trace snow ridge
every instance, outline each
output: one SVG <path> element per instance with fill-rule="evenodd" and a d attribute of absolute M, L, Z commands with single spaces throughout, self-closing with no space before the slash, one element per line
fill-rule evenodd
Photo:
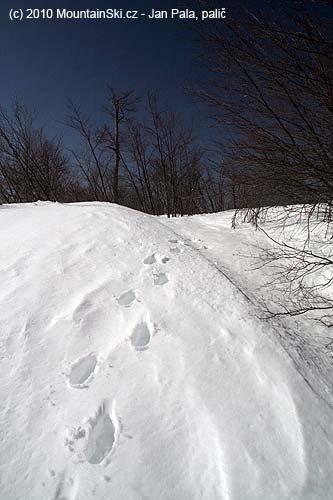
<path fill-rule="evenodd" d="M 2 371 L 0 420 L 1 424 L 1 499 L 50 500 L 127 499 L 192 500 L 322 500 L 333 497 L 332 411 L 307 385 L 282 347 L 271 326 L 257 317 L 255 308 L 241 297 L 229 280 L 206 259 L 210 242 L 199 241 L 195 230 L 183 238 L 172 231 L 185 222 L 167 222 L 118 206 L 100 203 L 67 204 L 41 204 L 0 210 L 1 239 L 0 244 L 0 330 Z"/>

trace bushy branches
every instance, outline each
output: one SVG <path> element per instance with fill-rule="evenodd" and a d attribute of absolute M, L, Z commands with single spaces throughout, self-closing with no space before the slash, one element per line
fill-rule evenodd
<path fill-rule="evenodd" d="M 230 20 L 223 24 L 203 23 L 200 30 L 201 45 L 205 64 L 211 74 L 199 87 L 196 93 L 211 107 L 215 122 L 226 139 L 221 141 L 223 168 L 231 190 L 229 194 L 237 211 L 233 219 L 234 228 L 239 221 L 248 222 L 265 232 L 271 243 L 260 253 L 260 265 L 270 266 L 274 277 L 267 285 L 276 285 L 280 291 L 272 313 L 296 315 L 310 312 L 324 323 L 330 325 L 333 321 L 333 308 L 332 283 L 333 277 L 332 240 L 333 160 L 333 55 L 332 24 L 323 7 L 323 2 L 285 2 L 283 14 L 275 3 L 263 13 L 244 12 L 242 19 Z M 291 240 L 275 238 L 276 230 L 286 224 L 297 229 Z M 275 205 L 285 206 L 284 210 L 269 209 Z M 265 225 L 268 213 L 270 224 Z"/>
<path fill-rule="evenodd" d="M 141 190 L 141 201 L 143 211 L 149 207 L 149 211 L 156 214 L 164 214 L 171 216 L 190 214 L 200 210 L 200 204 L 202 180 L 202 159 L 203 153 L 196 143 L 191 129 L 184 126 L 180 117 L 168 107 L 161 107 L 155 94 L 149 94 L 147 100 L 147 118 L 144 123 L 137 122 L 133 124 L 130 130 L 128 148 L 130 156 L 130 161 L 133 165 L 133 179 L 136 184 L 136 190 Z"/>
<path fill-rule="evenodd" d="M 224 134 L 228 133 L 228 142 L 224 144 L 224 164 L 238 176 L 237 182 L 243 186 L 242 195 L 237 201 L 237 206 L 260 206 L 290 203 L 311 202 L 329 203 L 333 198 L 332 138 L 333 132 L 333 100 L 332 79 L 333 45 L 330 35 L 332 27 L 323 14 L 321 20 L 318 11 L 308 12 L 306 3 L 302 2 L 298 11 L 291 9 L 284 20 L 278 10 L 264 15 L 246 13 L 240 22 L 230 21 L 221 25 L 203 24 L 201 34 L 202 44 L 207 50 L 205 56 L 211 75 L 197 93 L 211 106 L 215 120 Z"/>

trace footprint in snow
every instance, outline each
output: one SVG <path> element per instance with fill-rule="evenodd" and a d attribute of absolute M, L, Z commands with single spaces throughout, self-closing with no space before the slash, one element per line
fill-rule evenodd
<path fill-rule="evenodd" d="M 152 334 L 148 324 L 145 322 L 141 322 L 136 325 L 130 337 L 130 341 L 133 348 L 138 351 L 142 351 L 148 349 L 151 340 Z"/>
<path fill-rule="evenodd" d="M 154 285 L 162 286 L 168 282 L 169 281 L 167 275 L 163 273 L 159 273 L 154 276 Z"/>
<path fill-rule="evenodd" d="M 161 263 L 166 264 L 169 260 L 170 262 L 170 258 L 166 256 L 156 258 L 155 254 L 152 254 L 144 259 L 144 264 L 152 265 L 153 264 L 157 262 L 158 259 Z"/>
<path fill-rule="evenodd" d="M 92 376 L 96 368 L 97 364 L 97 356 L 93 353 L 91 353 L 81 358 L 73 364 L 69 376 L 69 381 L 71 386 L 78 388 L 86 387 L 86 383 Z"/>
<path fill-rule="evenodd" d="M 55 500 L 75 500 L 77 493 L 77 481 L 71 477 L 66 477 L 65 473 L 63 473 L 62 472 L 60 481 L 56 490 L 55 495 L 53 498 Z"/>
<path fill-rule="evenodd" d="M 151 265 L 155 263 L 156 263 L 156 259 L 155 254 L 153 254 L 151 255 L 146 257 L 143 262 L 145 262 L 143 263 L 147 265 Z"/>
<path fill-rule="evenodd" d="M 95 416 L 90 421 L 90 427 L 87 445 L 86 448 L 85 453 L 87 461 L 92 464 L 100 464 L 111 451 L 115 445 L 118 425 L 114 405 L 108 400 L 104 400 L 98 410 Z"/>
<path fill-rule="evenodd" d="M 133 302 L 136 298 L 135 292 L 133 290 L 129 290 L 121 295 L 117 300 L 119 305 L 123 306 L 124 307 L 129 307 Z"/>
<path fill-rule="evenodd" d="M 179 242 L 179 240 L 177 239 L 169 239 L 168 242 L 174 244 L 180 243 Z"/>

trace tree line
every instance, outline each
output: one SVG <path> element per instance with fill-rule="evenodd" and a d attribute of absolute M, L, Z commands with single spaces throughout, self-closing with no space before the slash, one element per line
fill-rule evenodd
<path fill-rule="evenodd" d="M 119 203 L 153 214 L 179 215 L 219 211 L 232 208 L 253 208 L 300 203 L 325 204 L 330 207 L 333 199 L 332 158 L 333 113 L 332 66 L 332 23 L 323 6 L 326 2 L 291 1 L 284 17 L 276 10 L 244 14 L 236 20 L 232 19 L 221 22 L 200 23 L 197 35 L 203 69 L 201 83 L 191 85 L 191 93 L 208 107 L 217 138 L 213 148 L 197 135 L 181 114 L 162 102 L 156 93 L 151 92 L 141 102 L 132 90 L 117 90 L 108 85 L 104 101 L 104 119 L 98 124 L 77 103 L 69 102 L 65 125 L 76 131 L 78 147 L 67 150 L 60 139 L 50 137 L 38 123 L 37 117 L 21 103 L 16 102 L 10 111 L 0 107 L 0 202 L 10 203 L 46 199 L 56 201 L 98 200 Z M 211 2 L 201 1 L 200 6 L 211 6 Z"/>
<path fill-rule="evenodd" d="M 65 148 L 62 140 L 48 135 L 43 127 L 38 124 L 38 117 L 19 102 L 15 102 L 11 110 L 0 107 L 0 203 L 32 202 L 38 199 L 64 202 L 85 201 L 92 200 L 118 203 L 155 215 L 165 214 L 169 217 L 224 209 L 226 205 L 217 202 L 224 199 L 218 188 L 218 182 L 209 166 L 209 158 L 201 143 L 196 137 L 192 126 L 186 124 L 180 113 L 163 104 L 156 93 L 148 93 L 143 103 L 132 90 L 118 91 L 108 85 L 103 108 L 103 119 L 99 124 L 81 108 L 79 104 L 68 102 L 64 125 L 76 133 L 75 147 Z"/>

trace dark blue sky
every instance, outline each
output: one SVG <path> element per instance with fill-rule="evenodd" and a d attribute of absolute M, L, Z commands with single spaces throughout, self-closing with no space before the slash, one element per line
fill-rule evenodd
<path fill-rule="evenodd" d="M 118 6 L 105 0 L 85 0 L 66 2 L 62 0 L 23 0 L 0 0 L 0 103 L 6 106 L 16 96 L 29 106 L 37 110 L 43 122 L 58 133 L 63 127 L 58 123 L 64 119 L 66 98 L 72 98 L 92 111 L 100 109 L 107 81 L 120 90 L 132 88 L 142 95 L 149 89 L 155 89 L 187 117 L 200 118 L 199 108 L 192 98 L 184 95 L 183 87 L 186 81 L 199 76 L 201 70 L 194 58 L 196 50 L 188 24 L 173 21 L 119 20 L 48 21 L 30 20 L 11 22 L 8 17 L 9 8 L 28 8 L 26 7 L 81 9 L 104 9 Z M 120 4 L 123 9 L 149 10 L 154 7 L 161 9 L 175 8 L 180 3 L 168 1 L 158 3 L 150 1 L 132 2 L 124 1 Z M 240 8 L 244 3 L 263 6 L 267 2 L 254 0 L 228 0 L 220 4 L 226 7 L 228 16 L 237 17 Z"/>

